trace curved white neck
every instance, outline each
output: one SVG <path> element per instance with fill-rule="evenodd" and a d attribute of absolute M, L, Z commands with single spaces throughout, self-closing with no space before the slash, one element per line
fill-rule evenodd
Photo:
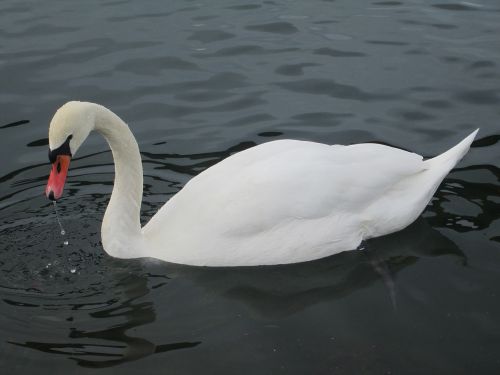
<path fill-rule="evenodd" d="M 95 130 L 104 136 L 112 151 L 115 165 L 115 177 L 112 195 L 104 216 L 101 230 L 103 247 L 110 255 L 122 258 L 129 258 L 141 256 L 137 252 L 139 248 L 137 241 L 142 241 L 140 218 L 140 213 L 143 189 L 143 174 L 141 158 L 138 145 L 128 126 L 114 113 L 102 106 L 97 106 L 95 113 Z"/>

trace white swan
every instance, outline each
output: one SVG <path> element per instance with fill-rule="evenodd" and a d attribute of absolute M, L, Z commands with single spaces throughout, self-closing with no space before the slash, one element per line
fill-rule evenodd
<path fill-rule="evenodd" d="M 379 144 L 332 145 L 292 140 L 279 140 L 256 146 L 231 156 L 194 177 L 185 187 L 167 202 L 142 229 L 140 223 L 140 210 L 143 186 L 142 165 L 138 145 L 129 128 L 117 115 L 99 104 L 72 101 L 62 106 L 53 117 L 49 131 L 49 158 L 53 164 L 46 190 L 47 197 L 55 200 L 61 197 L 70 160 L 93 129 L 102 134 L 109 144 L 115 161 L 115 180 L 112 195 L 103 220 L 101 231 L 103 248 L 112 256 L 122 258 L 151 257 L 174 263 L 203 266 L 241 266 L 282 264 L 309 261 L 359 247 L 362 240 L 395 232 L 409 225 L 421 214 L 442 180 L 468 150 L 478 129 L 449 151 L 425 162 L 419 155 Z"/>

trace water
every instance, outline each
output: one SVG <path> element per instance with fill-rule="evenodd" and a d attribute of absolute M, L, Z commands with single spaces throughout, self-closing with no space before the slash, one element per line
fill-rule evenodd
<path fill-rule="evenodd" d="M 244 3 L 233 1 L 113 1 L 62 2 L 51 0 L 44 2 L 3 0 L 0 4 L 0 151 L 0 366 L 8 373 L 88 374 L 99 368 L 101 373 L 134 373 L 321 374 L 435 373 L 446 374 L 497 374 L 500 368 L 500 223 L 499 219 L 500 7 L 495 0 L 467 2 L 418 0 L 400 1 L 269 1 Z M 469 154 L 445 181 L 417 223 L 395 235 L 368 242 L 365 251 L 349 252 L 311 263 L 286 266 L 242 269 L 197 269 L 150 261 L 112 259 L 103 252 L 100 242 L 100 222 L 112 189 L 113 171 L 111 155 L 102 139 L 92 135 L 72 162 L 64 198 L 57 206 L 66 234 L 61 236 L 51 203 L 42 195 L 50 169 L 47 158 L 47 126 L 56 108 L 72 98 L 105 104 L 129 123 L 140 144 L 145 172 L 144 222 L 193 176 L 234 152 L 274 139 L 292 138 L 331 143 L 381 142 L 432 156 L 444 151 L 477 127 L 482 128 Z"/>

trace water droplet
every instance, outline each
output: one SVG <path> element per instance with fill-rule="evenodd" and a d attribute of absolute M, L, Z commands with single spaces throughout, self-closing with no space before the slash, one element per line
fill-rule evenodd
<path fill-rule="evenodd" d="M 60 228 L 60 232 L 63 237 L 66 233 L 63 227 L 60 219 L 59 216 L 57 208 L 57 202 L 55 201 L 53 201 L 54 210 L 55 212 L 57 221 Z"/>
<path fill-rule="evenodd" d="M 76 271 L 76 269 L 70 269 L 70 271 L 73 275 Z"/>
<path fill-rule="evenodd" d="M 68 242 L 70 241 L 66 240 L 62 243 L 66 246 L 70 243 Z"/>

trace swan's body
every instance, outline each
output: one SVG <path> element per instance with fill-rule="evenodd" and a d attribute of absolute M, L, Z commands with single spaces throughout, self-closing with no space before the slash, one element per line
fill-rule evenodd
<path fill-rule="evenodd" d="M 142 168 L 138 145 L 126 124 L 106 108 L 92 103 L 70 102 L 59 109 L 51 123 L 49 141 L 51 150 L 56 150 L 67 141 L 73 155 L 92 129 L 99 132 L 108 140 L 115 162 L 115 185 L 102 225 L 102 245 L 110 255 L 122 258 L 151 257 L 175 263 L 205 266 L 240 266 L 294 263 L 316 259 L 358 247 L 362 240 L 395 232 L 411 224 L 422 212 L 443 179 L 468 150 L 477 130 L 456 146 L 438 157 L 425 161 L 416 154 L 377 144 L 361 144 L 349 146 L 330 145 L 294 140 L 280 140 L 259 145 L 231 156 L 196 176 L 160 209 L 147 225 L 141 228 L 139 219 L 142 194 Z"/>

